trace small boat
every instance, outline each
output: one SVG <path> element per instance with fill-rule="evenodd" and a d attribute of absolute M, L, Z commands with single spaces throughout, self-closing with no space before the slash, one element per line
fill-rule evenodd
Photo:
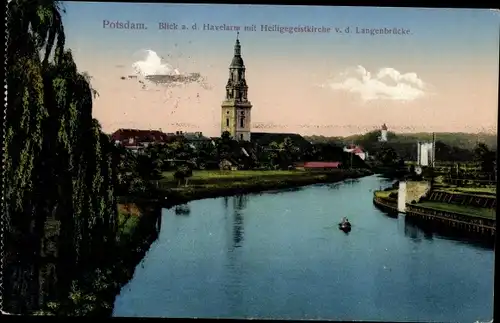
<path fill-rule="evenodd" d="M 351 225 L 349 221 L 345 218 L 339 223 L 339 229 L 345 231 L 350 231 L 351 229 Z"/>

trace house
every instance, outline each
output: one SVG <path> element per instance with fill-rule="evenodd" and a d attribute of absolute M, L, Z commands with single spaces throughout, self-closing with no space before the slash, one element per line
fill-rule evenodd
<path fill-rule="evenodd" d="M 310 161 L 312 162 L 307 162 L 301 163 L 296 165 L 296 169 L 298 169 L 310 171 L 314 171 L 335 170 L 341 168 L 342 164 L 341 162 L 330 162 L 314 161 Z"/>
<path fill-rule="evenodd" d="M 180 132 L 180 135 L 184 137 L 184 138 L 193 149 L 196 149 L 203 145 L 207 143 L 211 143 L 214 141 L 211 138 L 204 136 L 202 132 L 189 132 L 183 133 L 185 132 Z"/>
<path fill-rule="evenodd" d="M 366 160 L 368 156 L 368 153 L 365 151 L 359 146 L 354 145 L 350 145 L 350 146 L 344 148 L 344 152 L 352 153 L 356 155 L 362 159 L 362 160 Z"/>
<path fill-rule="evenodd" d="M 129 129 L 119 129 L 110 136 L 112 140 L 115 144 L 120 144 L 129 149 L 134 150 L 139 150 L 151 144 L 161 143 L 165 143 L 167 139 L 168 135 L 160 130 L 151 130 Z"/>

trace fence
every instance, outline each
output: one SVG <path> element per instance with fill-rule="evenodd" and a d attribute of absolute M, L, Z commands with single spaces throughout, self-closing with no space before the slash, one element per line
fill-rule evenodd
<path fill-rule="evenodd" d="M 407 204 L 406 209 L 406 216 L 414 217 L 426 220 L 441 222 L 450 226 L 466 230 L 472 232 L 480 233 L 486 235 L 494 236 L 496 233 L 496 220 L 455 213 L 411 204 Z"/>
<path fill-rule="evenodd" d="M 440 222 L 452 227 L 477 233 L 488 236 L 494 236 L 496 233 L 496 220 L 460 214 L 416 205 L 407 203 L 406 206 L 406 210 L 405 214 L 410 217 L 413 217 L 428 221 L 435 221 Z M 375 192 L 373 199 L 373 203 L 377 206 L 386 210 L 392 213 L 398 213 L 397 201 L 382 197 L 378 197 Z"/>
<path fill-rule="evenodd" d="M 443 191 L 437 190 L 432 192 L 428 198 L 428 201 L 432 201 L 451 204 L 468 206 L 484 208 L 496 208 L 496 196 L 480 196 L 472 194 L 460 193 L 454 193 Z"/>

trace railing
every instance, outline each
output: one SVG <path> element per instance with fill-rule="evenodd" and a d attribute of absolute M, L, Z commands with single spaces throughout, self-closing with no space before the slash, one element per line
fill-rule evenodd
<path fill-rule="evenodd" d="M 491 235 L 495 235 L 496 231 L 496 220 L 484 218 L 477 216 L 468 215 L 439 210 L 407 203 L 405 212 L 407 216 L 415 216 L 427 220 L 435 220 L 447 223 L 453 226 L 466 227 L 473 231 L 490 233 Z M 398 210 L 397 201 L 391 201 L 386 198 L 378 197 L 375 192 L 373 199 L 373 203 L 378 206 L 394 212 L 399 212 Z"/>
<path fill-rule="evenodd" d="M 465 187 L 471 186 L 471 187 L 479 185 L 488 186 L 496 186 L 497 181 L 495 180 L 479 180 L 475 179 L 459 178 L 444 178 L 445 182 L 453 185 L 457 185 Z"/>
<path fill-rule="evenodd" d="M 376 196 L 376 192 L 374 195 L 373 201 L 375 205 L 386 208 L 392 211 L 397 212 L 398 212 L 397 201 L 390 201 L 387 199 Z"/>
<path fill-rule="evenodd" d="M 410 204 L 406 204 L 406 212 L 407 216 L 416 216 L 425 219 L 434 220 L 438 220 L 444 222 L 449 222 L 450 224 L 469 227 L 478 231 L 489 231 L 493 236 L 496 231 L 496 220 L 484 218 L 476 216 L 460 214 L 448 211 L 438 210 L 431 208 Z"/>
<path fill-rule="evenodd" d="M 442 202 L 450 204 L 472 206 L 472 207 L 491 208 L 496 208 L 496 198 L 494 194 L 488 193 L 484 193 L 484 195 L 479 195 L 460 192 L 451 192 L 443 190 L 435 190 L 428 196 L 428 200 L 431 201 Z"/>

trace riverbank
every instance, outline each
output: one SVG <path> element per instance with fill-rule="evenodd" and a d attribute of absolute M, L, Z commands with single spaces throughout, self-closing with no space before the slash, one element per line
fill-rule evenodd
<path fill-rule="evenodd" d="M 393 179 L 402 178 L 406 175 L 408 175 L 408 170 L 405 168 L 401 169 L 393 167 L 386 167 L 378 165 L 373 165 L 371 169 L 375 173 L 380 175 L 385 178 L 389 179 Z"/>
<path fill-rule="evenodd" d="M 160 194 L 164 194 L 165 202 L 168 206 L 172 206 L 186 203 L 190 201 L 203 199 L 263 192 L 267 191 L 292 188 L 316 184 L 329 183 L 333 183 L 348 179 L 354 179 L 368 176 L 373 174 L 370 170 L 362 169 L 355 169 L 351 170 L 315 171 L 314 172 L 302 171 L 230 171 L 200 172 L 193 174 L 193 178 L 188 180 L 188 185 L 179 186 L 173 175 L 167 174 L 165 179 L 157 182 L 157 188 Z"/>
<path fill-rule="evenodd" d="M 378 207 L 393 216 L 398 214 L 397 199 L 397 190 L 391 189 L 387 189 L 389 190 L 375 191 L 373 198 L 373 203 Z"/>
<path fill-rule="evenodd" d="M 496 214 L 495 209 L 484 207 L 480 207 L 470 203 L 476 203 L 478 199 L 482 202 L 485 198 L 490 199 L 494 197 L 480 195 L 459 193 L 460 204 L 453 200 L 454 194 L 438 190 L 431 192 L 421 200 L 410 203 L 406 203 L 406 216 L 427 222 L 439 223 L 451 228 L 456 228 L 464 231 L 478 233 L 490 237 L 496 235 Z M 385 211 L 393 214 L 398 212 L 398 207 L 397 190 L 391 188 L 386 190 L 374 191 L 373 202 L 376 206 Z M 461 202 L 471 202 L 468 204 L 461 204 Z"/>

